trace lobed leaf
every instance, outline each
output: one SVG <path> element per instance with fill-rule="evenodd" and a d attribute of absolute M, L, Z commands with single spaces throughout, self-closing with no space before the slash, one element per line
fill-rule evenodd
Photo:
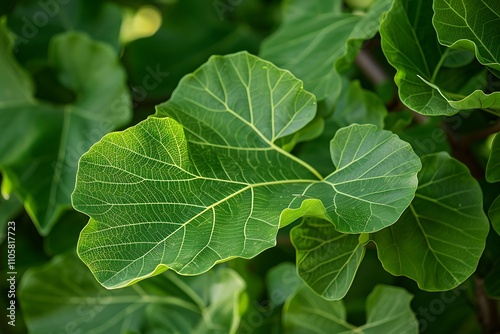
<path fill-rule="evenodd" d="M 376 243 L 380 260 L 386 270 L 395 275 L 405 275 L 416 281 L 421 289 L 435 291 L 452 289 L 466 280 L 475 270 L 484 248 L 489 228 L 488 220 L 482 208 L 482 192 L 477 182 L 466 167 L 445 153 L 439 153 L 422 157 L 423 168 L 419 175 L 419 184 L 414 200 L 396 224 L 372 235 L 372 240 Z"/>
<path fill-rule="evenodd" d="M 328 301 L 314 294 L 306 288 L 299 289 L 287 302 L 283 311 L 283 321 L 288 333 L 371 333 L 375 334 L 382 333 L 418 333 L 418 322 L 410 307 L 412 296 L 402 288 L 378 285 L 368 296 L 366 302 L 366 309 L 367 317 L 366 324 L 358 327 L 352 325 L 346 321 L 346 311 L 342 301 Z"/>
<path fill-rule="evenodd" d="M 275 245 L 277 229 L 307 215 L 323 218 L 335 225 L 338 231 L 356 233 L 377 231 L 395 222 L 412 200 L 417 183 L 416 174 L 421 167 L 420 161 L 409 145 L 387 131 L 380 130 L 372 125 L 353 125 L 339 130 L 331 143 L 332 160 L 338 169 L 325 178 L 304 162 L 281 148 L 292 134 L 304 127 L 315 116 L 315 97 L 302 89 L 302 83 L 286 71 L 256 57 L 243 52 L 221 57 L 213 57 L 197 71 L 183 79 L 169 101 L 158 107 L 156 116 L 168 116 L 173 118 L 150 118 L 127 130 L 107 135 L 81 158 L 73 200 L 74 207 L 90 216 L 91 220 L 81 233 L 78 249 L 79 255 L 103 285 L 112 288 L 125 286 L 170 268 L 182 274 L 199 274 L 211 268 L 214 264 L 236 257 L 250 258 Z"/>

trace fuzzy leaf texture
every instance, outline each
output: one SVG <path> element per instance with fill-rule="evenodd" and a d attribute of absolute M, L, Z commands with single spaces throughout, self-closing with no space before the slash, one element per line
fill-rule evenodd
<path fill-rule="evenodd" d="M 288 144 L 293 134 L 312 120 L 315 114 L 315 100 L 313 95 L 303 90 L 302 83 L 288 72 L 245 52 L 231 55 L 211 57 L 207 63 L 182 80 L 169 101 L 159 106 L 155 118 L 150 118 L 127 130 L 107 135 L 81 158 L 73 200 L 76 209 L 90 216 L 91 220 L 81 233 L 78 248 L 79 255 L 103 285 L 110 288 L 122 287 L 170 268 L 179 273 L 190 275 L 203 273 L 217 263 L 236 257 L 250 258 L 275 245 L 277 230 L 303 216 L 313 216 L 327 220 L 339 231 L 347 233 L 374 232 L 393 224 L 412 201 L 417 184 L 417 173 L 421 167 L 420 161 L 409 145 L 390 132 L 377 129 L 375 125 L 352 125 L 338 131 L 331 143 L 331 155 L 337 170 L 324 178 L 315 169 L 280 147 Z"/>

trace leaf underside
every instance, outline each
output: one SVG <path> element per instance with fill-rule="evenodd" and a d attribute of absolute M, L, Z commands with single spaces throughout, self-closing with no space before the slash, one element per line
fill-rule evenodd
<path fill-rule="evenodd" d="M 356 233 L 377 231 L 395 222 L 413 198 L 417 183 L 416 174 L 421 167 L 420 161 L 408 144 L 389 132 L 378 130 L 374 125 L 353 125 L 339 130 L 331 143 L 332 159 L 338 170 L 324 178 L 308 165 L 281 148 L 289 142 L 289 137 L 313 119 L 315 112 L 314 96 L 302 89 L 302 84 L 288 72 L 279 69 L 270 63 L 243 52 L 232 55 L 212 58 L 197 71 L 183 79 L 169 101 L 158 107 L 157 117 L 150 118 L 127 130 L 107 135 L 81 158 L 73 200 L 74 207 L 90 216 L 91 220 L 81 234 L 78 247 L 79 256 L 90 268 L 101 283 L 107 287 L 122 287 L 170 268 L 182 274 L 199 274 L 209 269 L 216 263 L 235 257 L 249 258 L 274 245 L 278 227 L 286 225 L 305 215 L 320 217 L 333 223 L 338 231 Z"/>

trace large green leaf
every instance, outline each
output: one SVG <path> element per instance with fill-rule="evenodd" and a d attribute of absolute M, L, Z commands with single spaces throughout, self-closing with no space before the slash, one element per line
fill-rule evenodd
<path fill-rule="evenodd" d="M 54 105 L 34 99 L 31 80 L 13 59 L 5 28 L 0 26 L 0 68 L 8 75 L 0 77 L 0 124 L 9 124 L 1 130 L 4 138 L 0 143 L 0 168 L 12 191 L 19 194 L 23 200 L 26 209 L 40 232 L 44 235 L 48 233 L 64 209 L 71 207 L 70 197 L 75 181 L 78 159 L 90 146 L 115 127 L 125 124 L 131 117 L 128 92 L 125 86 L 125 74 L 111 48 L 91 40 L 83 34 L 69 33 L 55 37 L 51 42 L 49 57 L 53 65 L 61 73 L 61 79 L 66 86 L 79 94 L 77 100 L 71 105 Z"/>
<path fill-rule="evenodd" d="M 169 101 L 159 106 L 157 116 L 169 116 L 173 118 L 151 118 L 125 131 L 107 135 L 81 158 L 73 201 L 74 207 L 92 218 L 80 236 L 79 255 L 106 287 L 120 287 L 170 268 L 182 274 L 197 274 L 206 271 L 216 263 L 238 256 L 249 258 L 274 245 L 278 227 L 286 225 L 305 215 L 320 217 L 333 223 L 340 232 L 357 233 L 377 231 L 395 222 L 412 200 L 417 183 L 416 174 L 422 165 L 410 146 L 388 131 L 382 131 L 371 125 L 353 125 L 339 130 L 331 143 L 331 155 L 337 170 L 325 178 L 304 162 L 281 148 L 290 136 L 309 122 L 315 115 L 315 97 L 302 89 L 302 83 L 288 72 L 243 51 L 233 55 L 213 57 L 197 71 L 183 79 Z"/>
<path fill-rule="evenodd" d="M 304 280 L 307 285 L 323 298 L 331 300 L 335 300 L 343 298 L 348 291 L 351 285 L 357 270 L 364 256 L 365 248 L 359 241 L 359 235 L 353 234 L 345 234 L 337 232 L 332 224 L 326 221 L 315 218 L 305 218 L 300 225 L 292 229 L 291 234 L 291 240 L 297 252 L 297 268 L 299 276 Z"/>
<path fill-rule="evenodd" d="M 328 301 L 314 294 L 307 289 L 303 288 L 290 298 L 285 305 L 283 322 L 288 333 L 354 333 L 376 334 L 383 333 L 418 333 L 418 322 L 410 307 L 412 296 L 402 288 L 378 285 L 368 296 L 366 302 L 366 311 L 367 315 L 366 324 L 359 327 L 352 325 L 346 321 L 346 311 L 342 301 Z"/>
<path fill-rule="evenodd" d="M 471 176 L 468 168 L 445 153 L 439 153 L 422 157 L 423 170 L 419 173 L 419 185 L 413 202 L 396 224 L 372 235 L 372 239 L 377 245 L 380 259 L 385 269 L 395 275 L 405 275 L 415 280 L 421 289 L 432 291 L 452 289 L 467 279 L 475 270 L 484 248 L 489 228 L 488 220 L 483 210 L 482 193 L 477 181 Z"/>
<path fill-rule="evenodd" d="M 389 10 L 392 0 L 377 0 L 367 13 L 361 16 L 352 14 L 340 13 L 335 2 L 327 0 L 302 1 L 296 0 L 291 0 L 284 4 L 295 10 L 285 10 L 284 21 L 278 30 L 266 39 L 262 44 L 260 55 L 281 67 L 288 69 L 299 78 L 304 81 L 305 88 L 315 94 L 318 100 L 322 100 L 331 94 L 337 96 L 340 91 L 341 79 L 338 73 L 338 67 L 353 61 L 361 45 L 361 41 L 373 37 L 378 30 L 380 20 L 383 13 Z M 324 10 L 319 12 L 320 7 Z"/>
<path fill-rule="evenodd" d="M 399 90 L 399 96 L 402 102 L 411 109 L 426 115 L 451 115 L 456 113 L 460 110 L 453 108 L 437 90 L 427 84 L 422 78 L 431 83 L 439 86 L 439 72 L 447 56 L 447 49 L 438 43 L 437 36 L 432 24 L 432 0 L 413 1 L 409 0 L 395 0 L 391 9 L 385 17 L 380 27 L 380 33 L 382 40 L 382 49 L 389 63 L 397 69 L 395 80 Z"/>
<path fill-rule="evenodd" d="M 498 39 L 500 35 L 500 2 L 496 1 L 476 0 L 434 0 L 434 9 L 433 24 L 436 30 L 440 43 L 449 47 L 466 49 L 475 52 L 477 59 L 483 64 L 491 68 L 498 76 L 500 73 L 500 49 L 498 46 Z"/>
<path fill-rule="evenodd" d="M 24 274 L 19 287 L 19 298 L 25 320 L 30 333 L 37 334 L 60 332 L 78 332 L 92 334 L 139 332 L 144 333 L 158 329 L 170 333 L 235 333 L 239 322 L 239 313 L 240 295 L 246 286 L 244 282 L 232 269 L 222 268 L 201 276 L 181 278 L 171 272 L 158 276 L 153 279 L 126 289 L 110 291 L 99 285 L 92 275 L 73 253 L 55 257 L 51 262 L 41 267 L 30 269 Z"/>

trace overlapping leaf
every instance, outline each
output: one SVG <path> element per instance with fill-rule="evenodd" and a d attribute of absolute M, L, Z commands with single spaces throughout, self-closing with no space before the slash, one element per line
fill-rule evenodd
<path fill-rule="evenodd" d="M 496 1 L 476 0 L 434 0 L 434 9 L 433 24 L 436 30 L 440 43 L 449 47 L 466 49 L 475 52 L 477 59 L 483 64 L 489 67 L 498 75 L 500 75 L 500 48 L 498 39 L 500 35 L 500 2 Z"/>
<path fill-rule="evenodd" d="M 423 168 L 419 175 L 419 184 L 414 200 L 397 223 L 388 228 L 373 234 L 372 238 L 377 245 L 379 257 L 385 269 L 395 275 L 404 275 L 416 280 L 420 288 L 431 291 L 452 289 L 465 281 L 475 270 L 484 248 L 489 228 L 488 220 L 482 208 L 482 192 L 477 182 L 470 174 L 468 168 L 445 153 L 426 155 L 422 159 Z"/>
<path fill-rule="evenodd" d="M 199 274 L 211 268 L 215 263 L 235 257 L 253 257 L 265 249 L 274 246 L 278 227 L 286 225 L 307 214 L 329 220 L 340 231 L 355 233 L 379 230 L 395 222 L 413 199 L 420 162 L 409 145 L 387 131 L 382 131 L 371 125 L 353 125 L 338 131 L 331 144 L 332 159 L 338 169 L 325 179 L 312 168 L 280 147 L 288 142 L 287 138 L 314 118 L 315 108 L 314 96 L 303 90 L 302 83 L 286 71 L 256 57 L 243 52 L 221 57 L 213 57 L 197 71 L 183 79 L 169 101 L 159 106 L 157 116 L 169 116 L 173 118 L 151 118 L 123 132 L 107 135 L 81 158 L 73 200 L 74 207 L 92 218 L 80 237 L 79 254 L 101 283 L 108 287 L 121 287 L 171 268 L 182 274 Z"/>
<path fill-rule="evenodd" d="M 410 307 L 412 295 L 401 288 L 380 285 L 375 287 L 366 300 L 366 306 L 367 320 L 365 325 L 357 327 L 347 322 L 346 317 L 346 311 L 342 301 L 328 301 L 314 294 L 306 288 L 299 289 L 287 302 L 283 311 L 284 317 L 283 321 L 288 333 L 368 333 L 372 334 L 385 333 L 418 333 L 418 322 Z"/>
<path fill-rule="evenodd" d="M 359 241 L 359 235 L 353 234 L 345 234 L 337 232 L 332 224 L 324 220 L 313 218 L 305 218 L 302 223 L 291 231 L 291 241 L 296 249 L 297 265 L 298 274 L 305 282 L 312 289 L 323 298 L 331 300 L 337 300 L 343 298 L 348 291 L 351 285 L 357 270 L 364 256 L 365 248 Z"/>
<path fill-rule="evenodd" d="M 383 51 L 389 63 L 397 69 L 395 80 L 399 90 L 399 95 L 402 102 L 411 109 L 425 115 L 452 115 L 463 109 L 489 108 L 494 109 L 500 108 L 500 99 L 498 93 L 486 94 L 476 88 L 471 92 L 459 92 L 448 89 L 456 86 L 447 82 L 448 73 L 442 70 L 442 68 L 449 56 L 453 57 L 453 51 L 439 44 L 436 33 L 432 24 L 432 0 L 413 1 L 409 0 L 395 0 L 393 6 L 381 24 L 380 30 Z M 477 72 L 476 66 L 456 68 L 452 71 L 461 78 L 467 78 L 475 76 Z"/>
<path fill-rule="evenodd" d="M 378 30 L 380 20 L 383 13 L 389 10 L 392 0 L 384 0 L 376 1 L 370 10 L 363 16 L 338 12 L 337 4 L 327 0 L 301 1 L 292 0 L 285 4 L 295 10 L 286 10 L 284 21 L 280 28 L 263 42 L 260 55 L 279 66 L 289 70 L 295 75 L 304 81 L 305 88 L 315 94 L 319 101 L 330 95 L 337 96 L 340 91 L 341 79 L 337 71 L 337 67 L 353 61 L 361 45 L 362 40 L 371 38 Z M 300 15 L 296 14 L 300 7 Z M 319 7 L 324 10 L 319 12 Z M 327 8 L 332 8 L 328 12 Z"/>
<path fill-rule="evenodd" d="M 359 81 L 352 81 L 344 80 L 342 86 L 341 94 L 338 99 L 333 113 L 324 119 L 324 130 L 319 137 L 303 143 L 295 152 L 299 158 L 309 163 L 321 173 L 325 175 L 329 174 L 334 167 L 330 157 L 328 145 L 338 129 L 354 123 L 361 124 L 373 124 L 383 129 L 385 115 L 387 114 L 387 110 L 381 100 L 373 93 L 362 88 Z"/>
<path fill-rule="evenodd" d="M 401 101 L 410 108 L 420 113 L 432 115 L 439 114 L 451 115 L 459 111 L 450 106 L 439 93 L 420 79 L 418 75 L 433 83 L 437 74 L 436 69 L 445 52 L 444 47 L 440 46 L 431 22 L 432 10 L 432 0 L 413 1 L 407 0 L 395 0 L 391 9 L 385 17 L 380 27 L 380 33 L 382 40 L 382 47 L 385 55 L 390 64 L 398 70 L 394 80 L 398 86 Z"/>
<path fill-rule="evenodd" d="M 33 96 L 33 86 L 30 79 L 16 63 L 11 54 L 11 47 L 8 42 L 6 29 L 2 26 L 0 30 L 0 67 L 5 75 L 0 78 L 0 124 L 9 126 L 2 126 L 3 139 L 0 143 L 0 167 L 3 173 L 4 181 L 10 184 L 11 191 L 18 193 L 23 200 L 25 207 L 41 234 L 47 234 L 63 210 L 71 206 L 70 197 L 74 185 L 78 159 L 91 145 L 112 129 L 127 122 L 130 117 L 129 97 L 125 85 L 125 75 L 113 51 L 107 46 L 93 41 L 81 34 L 69 33 L 54 38 L 51 44 L 49 57 L 61 74 L 65 84 L 70 88 L 82 93 L 72 105 L 58 106 L 37 100 Z"/>
<path fill-rule="evenodd" d="M 30 333 L 79 332 L 91 334 L 137 332 L 147 332 L 161 329 L 173 333 L 235 333 L 239 322 L 240 295 L 245 287 L 245 283 L 234 271 L 226 268 L 214 271 L 198 277 L 180 278 L 173 273 L 168 273 L 127 289 L 111 291 L 105 289 L 97 283 L 91 274 L 74 254 L 56 256 L 51 262 L 41 267 L 28 270 L 24 275 L 19 287 L 19 297 L 25 321 Z"/>

